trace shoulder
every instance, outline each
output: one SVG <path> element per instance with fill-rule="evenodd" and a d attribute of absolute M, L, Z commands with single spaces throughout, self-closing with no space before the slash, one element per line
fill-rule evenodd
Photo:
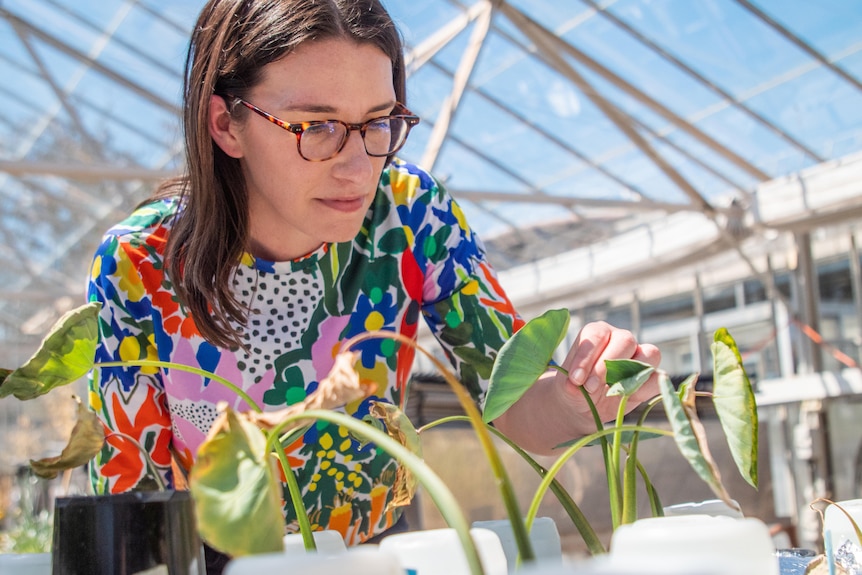
<path fill-rule="evenodd" d="M 111 252 L 116 253 L 119 247 L 123 246 L 123 251 L 138 250 L 151 255 L 163 253 L 174 217 L 177 212 L 178 201 L 175 197 L 155 201 L 139 206 L 128 216 L 107 230 L 102 240 L 101 250 L 104 256 Z"/>

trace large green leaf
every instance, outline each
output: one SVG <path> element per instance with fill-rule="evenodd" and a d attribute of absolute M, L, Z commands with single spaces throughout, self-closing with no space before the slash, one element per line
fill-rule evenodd
<path fill-rule="evenodd" d="M 214 425 L 215 430 L 199 448 L 197 460 L 190 473 L 190 489 L 193 495 L 198 526 L 203 539 L 215 548 L 232 556 L 238 556 L 281 551 L 283 546 L 284 521 L 281 512 L 281 497 L 274 462 L 266 448 L 266 437 L 262 431 L 228 407 Z"/>
<path fill-rule="evenodd" d="M 606 394 L 613 396 L 621 395 L 627 397 L 629 397 L 637 391 L 649 378 L 655 371 L 654 367 L 646 363 L 635 360 L 629 360 L 621 359 L 619 360 L 605 360 L 606 370 L 607 368 L 606 381 L 610 388 Z"/>
<path fill-rule="evenodd" d="M 71 432 L 68 443 L 59 456 L 51 457 L 38 460 L 30 460 L 31 467 L 38 476 L 49 479 L 53 479 L 62 471 L 79 467 L 85 465 L 102 449 L 105 439 L 104 426 L 94 412 L 81 402 L 79 398 L 73 397 L 77 404 L 77 421 Z"/>
<path fill-rule="evenodd" d="M 715 332 L 712 347 L 714 367 L 713 402 L 715 409 L 727 440 L 730 451 L 742 477 L 751 485 L 757 489 L 758 483 L 758 418 L 755 397 L 750 381 L 745 371 L 740 353 L 734 340 L 724 327 Z"/>
<path fill-rule="evenodd" d="M 0 379 L 0 398 L 12 395 L 21 400 L 28 400 L 45 394 L 57 387 L 71 383 L 86 375 L 93 367 L 98 334 L 98 315 L 101 305 L 97 302 L 91 302 L 68 312 L 57 321 L 32 357 L 23 365 L 9 372 L 5 370 L 0 371 L 0 377 L 6 372 L 5 378 Z"/>
<path fill-rule="evenodd" d="M 487 424 L 500 416 L 519 400 L 523 395 L 548 368 L 554 352 L 566 335 L 570 319 L 569 311 L 565 309 L 548 311 L 526 323 L 501 347 L 492 370 L 483 413 L 483 419 Z"/>
<path fill-rule="evenodd" d="M 680 452 L 699 476 L 703 479 L 716 495 L 731 507 L 737 507 L 732 502 L 721 481 L 717 467 L 709 452 L 706 440 L 706 435 L 702 425 L 697 418 L 691 387 L 697 375 L 690 376 L 681 386 L 679 396 L 676 392 L 670 379 L 665 373 L 661 372 L 659 378 L 659 382 L 663 404 L 674 435 L 674 439 Z"/>

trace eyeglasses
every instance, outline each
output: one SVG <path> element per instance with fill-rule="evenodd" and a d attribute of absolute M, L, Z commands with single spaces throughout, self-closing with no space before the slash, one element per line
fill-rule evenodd
<path fill-rule="evenodd" d="M 314 162 L 328 160 L 337 155 L 344 147 L 352 130 L 358 131 L 362 137 L 367 155 L 374 157 L 383 157 L 391 155 L 398 151 L 404 144 L 411 128 L 419 123 L 420 119 L 398 102 L 393 114 L 372 119 L 362 123 L 348 123 L 338 120 L 312 121 L 297 123 L 288 123 L 246 101 L 241 98 L 227 94 L 225 97 L 243 105 L 272 123 L 296 135 L 298 152 L 303 159 Z"/>

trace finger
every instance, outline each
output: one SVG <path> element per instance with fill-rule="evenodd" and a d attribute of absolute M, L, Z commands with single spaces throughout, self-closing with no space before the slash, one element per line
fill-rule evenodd
<path fill-rule="evenodd" d="M 639 346 L 632 359 L 646 363 L 657 368 L 660 364 L 661 358 L 661 352 L 656 346 L 648 344 L 644 344 Z M 650 399 L 660 393 L 658 382 L 658 375 L 654 372 L 649 379 L 645 382 L 631 398 L 636 404 Z"/>
<path fill-rule="evenodd" d="M 566 360 L 564 366 L 570 374 L 569 379 L 574 385 L 582 385 L 592 394 L 604 388 L 607 370 L 603 360 L 610 359 L 631 358 L 636 351 L 638 347 L 633 335 L 629 331 L 616 328 L 604 322 L 594 322 L 584 326 Z"/>
<path fill-rule="evenodd" d="M 578 386 L 584 385 L 595 364 L 611 337 L 611 326 L 604 322 L 596 322 L 585 325 L 581 330 L 575 342 L 562 365 L 568 372 L 568 378 L 571 383 Z"/>
<path fill-rule="evenodd" d="M 611 336 L 607 344 L 597 360 L 594 370 L 595 374 L 602 382 L 606 382 L 607 370 L 605 360 L 633 359 L 638 352 L 639 347 L 634 336 L 630 331 L 612 327 Z"/>

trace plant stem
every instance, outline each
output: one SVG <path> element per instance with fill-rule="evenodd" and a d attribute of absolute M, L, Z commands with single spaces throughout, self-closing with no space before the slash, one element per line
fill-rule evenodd
<path fill-rule="evenodd" d="M 612 434 L 618 431 L 638 431 L 659 434 L 657 435 L 673 436 L 673 432 L 668 430 L 644 426 L 630 426 L 624 425 L 617 428 L 598 431 L 582 438 L 570 446 L 566 450 L 547 471 L 535 494 L 528 511 L 526 519 L 527 526 L 530 526 L 535 518 L 540 504 L 551 483 L 566 461 L 570 458 L 580 449 L 598 438 Z"/>
<path fill-rule="evenodd" d="M 390 338 L 410 346 L 422 353 L 432 362 L 447 382 L 468 416 L 478 438 L 495 477 L 512 526 L 514 538 L 521 557 L 526 561 L 535 561 L 535 555 L 528 534 L 528 529 L 524 522 L 512 484 L 475 402 L 464 387 L 441 361 L 411 339 L 396 332 L 378 330 L 363 333 L 347 341 L 342 345 L 342 349 L 347 350 L 363 340 L 378 338 Z"/>
<path fill-rule="evenodd" d="M 269 435 L 267 439 L 266 452 L 274 450 L 282 468 L 288 488 L 300 531 L 306 551 L 312 551 L 316 550 L 316 545 L 307 512 L 297 480 L 295 475 L 279 440 L 277 431 L 273 430 Z"/>
<path fill-rule="evenodd" d="M 613 436 L 612 445 L 612 463 L 611 468 L 615 478 L 619 485 L 621 474 L 620 459 L 622 448 L 622 432 L 620 428 L 624 424 L 625 408 L 627 401 L 627 396 L 623 394 L 620 398 Z M 618 501 L 617 512 L 612 517 L 612 526 L 614 530 L 623 522 L 623 516 L 627 514 L 625 506 L 625 494 L 628 488 L 623 478 L 622 485 L 622 490 L 618 489 L 617 494 Z"/>
<path fill-rule="evenodd" d="M 288 417 L 272 430 L 273 437 L 290 424 L 297 421 L 311 419 L 318 419 L 346 427 L 351 432 L 372 442 L 395 458 L 415 475 L 416 479 L 420 482 L 434 502 L 447 524 L 456 531 L 461 542 L 472 575 L 483 575 L 483 570 L 476 546 L 470 534 L 469 525 L 454 496 L 439 476 L 420 458 L 385 433 L 355 418 L 345 414 L 328 410 L 311 410 Z"/>
<path fill-rule="evenodd" d="M 550 489 L 557 498 L 579 532 L 590 553 L 594 555 L 606 553 L 606 550 L 586 517 L 576 503 L 558 480 L 553 479 L 550 485 Z M 506 443 L 518 454 L 543 478 L 548 471 L 531 456 L 507 436 L 492 426 L 488 426 L 489 431 Z M 467 416 L 448 416 L 428 423 L 417 430 L 420 434 L 425 430 L 447 423 L 459 421 L 470 421 Z"/>
<path fill-rule="evenodd" d="M 151 360 L 126 360 L 122 361 L 98 362 L 94 363 L 94 367 L 126 367 L 130 366 L 149 367 L 157 367 L 165 369 L 172 369 L 196 374 L 212 380 L 230 389 L 249 405 L 251 409 L 258 413 L 263 412 L 261 408 L 246 392 L 230 381 L 213 373 L 187 365 L 170 362 Z"/>
<path fill-rule="evenodd" d="M 620 495 L 621 490 L 620 479 L 613 466 L 610 445 L 606 435 L 602 435 L 600 441 L 606 476 L 606 480 L 609 493 L 609 507 L 612 523 L 616 517 L 621 516 L 621 511 L 620 507 L 622 499 Z M 595 423 L 597 431 L 603 431 L 604 425 L 592 399 L 588 392 L 583 386 L 579 386 L 580 391 L 589 407 Z"/>
<path fill-rule="evenodd" d="M 631 441 L 628 448 L 623 483 L 624 488 L 621 524 L 628 524 L 634 522 L 637 518 L 637 507 L 636 472 L 640 468 L 655 516 L 655 502 L 657 496 L 644 470 L 637 459 L 637 452 L 640 436 L 640 432 L 635 431 L 632 435 Z M 657 396 L 648 402 L 639 417 L 637 426 L 644 426 L 647 417 L 652 408 L 660 402 L 661 397 Z"/>

